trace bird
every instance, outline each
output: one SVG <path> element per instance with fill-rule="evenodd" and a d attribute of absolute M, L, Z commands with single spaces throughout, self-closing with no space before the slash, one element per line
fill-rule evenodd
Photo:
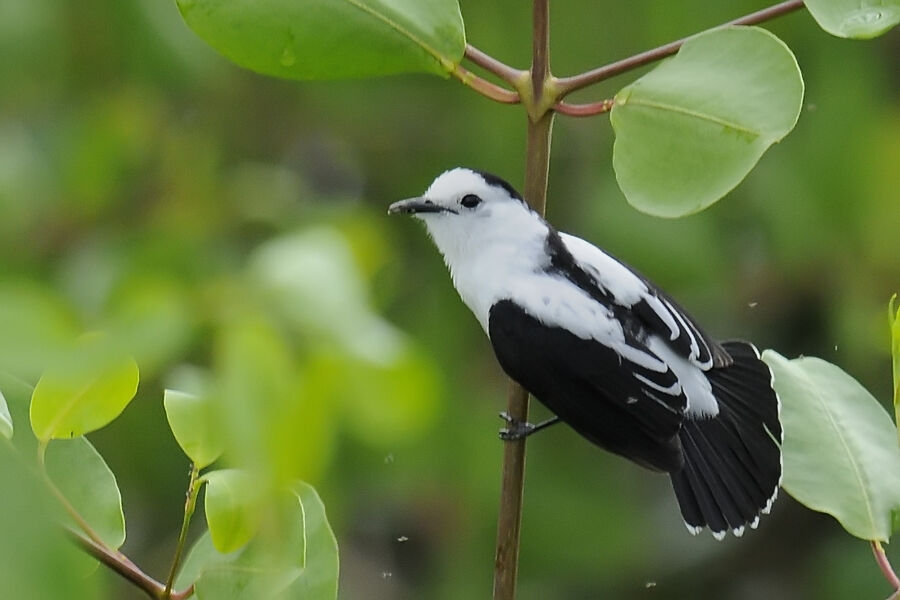
<path fill-rule="evenodd" d="M 743 341 L 716 342 L 674 299 L 634 269 L 583 239 L 558 231 L 527 204 L 513 186 L 500 177 L 481 170 L 459 167 L 441 173 L 422 195 L 390 204 L 388 214 L 409 214 L 422 221 L 449 270 L 454 287 L 486 333 L 501 368 L 555 416 L 537 425 L 518 421 L 501 412 L 509 426 L 500 432 L 503 439 L 520 439 L 561 421 L 591 442 L 642 467 L 668 474 L 686 527 L 694 535 L 706 528 L 721 541 L 729 530 L 739 538 L 747 526 L 756 529 L 761 514 L 768 514 L 777 496 L 782 476 L 780 402 L 773 385 L 773 375 L 754 345 Z"/>

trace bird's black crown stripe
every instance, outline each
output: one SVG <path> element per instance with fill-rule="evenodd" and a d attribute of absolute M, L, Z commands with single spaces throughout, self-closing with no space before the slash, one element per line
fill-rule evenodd
<path fill-rule="evenodd" d="M 472 171 L 480 175 L 488 185 L 499 187 L 503 189 L 512 197 L 518 200 L 524 204 L 524 200 L 517 190 L 508 182 L 500 177 L 490 173 L 476 169 L 472 169 Z"/>

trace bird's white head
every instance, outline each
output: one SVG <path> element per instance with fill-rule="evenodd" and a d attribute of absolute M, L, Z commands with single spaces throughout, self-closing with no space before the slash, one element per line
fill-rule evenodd
<path fill-rule="evenodd" d="M 519 194 L 509 183 L 494 175 L 467 168 L 454 168 L 439 175 L 422 196 L 396 202 L 388 208 L 389 214 L 411 214 L 424 222 L 429 233 L 451 269 L 490 250 L 492 246 L 507 246 L 514 250 L 527 240 L 539 238 L 546 234 L 547 229 L 542 219 L 528 207 Z"/>

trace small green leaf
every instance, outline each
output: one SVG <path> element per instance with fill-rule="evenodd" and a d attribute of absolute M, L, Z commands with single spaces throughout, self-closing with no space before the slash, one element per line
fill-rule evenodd
<path fill-rule="evenodd" d="M 803 83 L 798 65 L 789 48 L 770 32 L 754 27 L 730 27 L 700 34 L 687 41 L 676 55 L 619 92 L 610 116 L 616 135 L 613 164 L 619 184 L 629 203 L 643 212 L 662 217 L 678 217 L 697 212 L 711 205 L 735 187 L 749 172 L 768 148 L 792 130 L 799 116 L 803 95 Z"/>
<path fill-rule="evenodd" d="M 8 439 L 12 439 L 14 429 L 13 428 L 13 423 L 6 400 L 1 391 L 0 392 L 0 435 Z"/>
<path fill-rule="evenodd" d="M 221 429 L 216 420 L 211 400 L 207 397 L 167 389 L 164 393 L 164 406 L 170 427 L 178 443 L 185 453 L 194 463 L 198 469 L 202 469 L 216 460 L 224 450 L 224 441 Z"/>
<path fill-rule="evenodd" d="M 117 350 L 104 335 L 90 335 L 82 338 L 67 356 L 44 372 L 34 389 L 30 412 L 32 427 L 37 437 L 42 440 L 76 437 L 105 426 L 119 415 L 136 394 L 139 378 L 138 367 L 133 359 Z"/>
<path fill-rule="evenodd" d="M 327 79 L 382 75 L 406 72 L 427 72 L 445 76 L 461 61 L 465 48 L 465 40 L 462 17 L 456 0 L 306 0 L 299 2 L 288 0 L 176 0 L 185 22 L 211 46 L 239 65 L 264 74 L 293 79 Z"/>
<path fill-rule="evenodd" d="M 296 482 L 295 491 L 303 509 L 305 548 L 305 562 L 302 574 L 291 584 L 289 597 L 306 598 L 321 600 L 334 600 L 337 596 L 339 568 L 339 558 L 336 538 L 327 520 L 324 506 L 316 490 L 311 486 L 303 482 Z"/>
<path fill-rule="evenodd" d="M 784 473 L 783 486 L 793 497 L 811 509 L 833 515 L 849 533 L 863 539 L 887 541 L 892 531 L 892 512 L 900 508 L 900 451 L 891 419 L 874 397 L 855 380 L 838 367 L 820 359 L 809 357 L 789 360 L 771 350 L 765 350 L 762 358 L 772 368 L 776 390 L 782 401 L 782 422 L 785 434 L 783 446 Z"/>
<path fill-rule="evenodd" d="M 819 25 L 828 33 L 843 38 L 868 39 L 881 35 L 900 23 L 900 0 L 806 0 L 805 5 Z"/>
<path fill-rule="evenodd" d="M 122 502 L 116 479 L 104 460 L 91 443 L 84 436 L 73 439 L 56 441 L 49 444 L 45 457 L 46 470 L 50 478 L 66 499 L 110 548 L 117 549 L 124 543 L 126 533 Z"/>
<path fill-rule="evenodd" d="M 239 549 L 247 543 L 257 531 L 262 515 L 262 494 L 258 481 L 246 471 L 235 469 L 227 469 L 208 473 L 202 477 L 206 484 L 205 507 L 207 521 L 214 547 L 220 552 L 227 553 Z"/>

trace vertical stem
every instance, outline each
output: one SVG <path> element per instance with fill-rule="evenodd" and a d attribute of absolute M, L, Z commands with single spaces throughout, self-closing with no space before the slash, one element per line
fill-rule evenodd
<path fill-rule="evenodd" d="M 546 81 L 550 78 L 549 53 L 549 0 L 534 0 L 534 13 L 533 58 L 531 70 L 532 98 L 525 99 L 529 117 L 528 121 L 524 197 L 533 209 L 543 215 L 545 211 L 553 114 L 552 110 L 539 111 L 536 107 L 547 106 L 543 99 Z M 493 600 L 515 600 L 516 589 L 525 464 L 525 438 L 505 442 L 502 473 L 500 507 L 498 525 L 493 596 Z M 528 416 L 528 392 L 511 379 L 508 387 L 507 411 L 515 420 L 526 421 Z"/>
<path fill-rule="evenodd" d="M 199 491 L 202 486 L 198 484 L 199 469 L 195 463 L 192 463 L 189 484 L 186 496 L 183 521 L 172 564 L 167 578 L 163 595 L 164 600 L 172 597 L 172 589 L 184 549 L 190 523 L 196 504 Z"/>

